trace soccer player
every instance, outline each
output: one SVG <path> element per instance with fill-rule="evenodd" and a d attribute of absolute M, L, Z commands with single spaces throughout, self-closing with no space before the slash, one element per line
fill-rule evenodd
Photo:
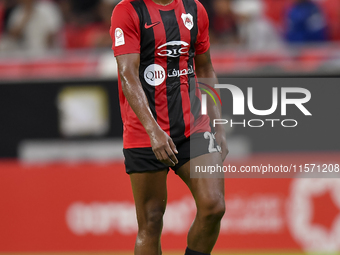
<path fill-rule="evenodd" d="M 112 16 L 110 33 L 113 40 L 113 49 L 117 60 L 119 73 L 119 92 L 121 112 L 124 128 L 123 140 L 126 171 L 130 177 L 136 208 L 138 227 L 138 232 L 135 248 L 135 255 L 158 255 L 162 253 L 160 242 L 163 215 L 165 211 L 167 198 L 166 182 L 169 166 L 187 184 L 195 200 L 197 209 L 196 217 L 188 233 L 186 255 L 210 254 L 219 235 L 220 221 L 225 212 L 224 197 L 224 180 L 220 178 L 190 178 L 190 165 L 209 166 L 221 165 L 228 152 L 223 124 L 215 129 L 216 135 L 212 135 L 209 123 L 210 119 L 221 119 L 220 105 L 215 105 L 209 98 L 207 104 L 208 115 L 201 114 L 201 93 L 197 86 L 190 86 L 190 80 L 196 78 L 210 78 L 217 81 L 210 59 L 208 26 L 209 28 L 208 15 L 198 0 L 123 0 L 115 8 Z M 199 145 L 190 147 L 190 143 Z"/>

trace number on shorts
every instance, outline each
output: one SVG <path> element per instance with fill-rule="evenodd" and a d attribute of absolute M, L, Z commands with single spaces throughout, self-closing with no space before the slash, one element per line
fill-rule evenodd
<path fill-rule="evenodd" d="M 219 151 L 217 147 L 216 149 L 214 146 L 214 142 L 215 138 L 213 134 L 209 132 L 205 132 L 204 134 L 204 138 L 206 139 L 210 139 L 209 142 L 209 144 L 208 149 L 209 153 L 217 152 Z"/>

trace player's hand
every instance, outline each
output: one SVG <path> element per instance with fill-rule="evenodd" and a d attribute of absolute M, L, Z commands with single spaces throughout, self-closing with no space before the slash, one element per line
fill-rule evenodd
<path fill-rule="evenodd" d="M 178 158 L 174 155 L 179 153 L 178 152 L 175 145 L 169 135 L 161 129 L 159 128 L 151 133 L 150 135 L 149 133 L 152 149 L 157 159 L 161 162 L 169 166 L 175 166 L 178 162 Z"/>
<path fill-rule="evenodd" d="M 227 143 L 226 138 L 226 133 L 224 129 L 225 128 L 220 128 L 222 129 L 216 130 L 215 138 L 216 142 L 220 147 L 222 149 L 220 150 L 222 161 L 223 162 L 228 154 L 229 152 Z"/>

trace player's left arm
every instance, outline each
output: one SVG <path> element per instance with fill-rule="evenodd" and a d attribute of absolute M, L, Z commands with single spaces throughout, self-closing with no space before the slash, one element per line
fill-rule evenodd
<path fill-rule="evenodd" d="M 210 54 L 210 50 L 207 50 L 205 53 L 196 55 L 195 58 L 195 70 L 197 78 L 211 78 L 211 84 L 219 84 L 214 70 L 211 61 Z M 217 144 L 221 147 L 221 152 L 222 160 L 223 162 L 228 153 L 228 148 L 226 138 L 226 133 L 223 125 L 218 125 L 214 128 L 216 133 L 215 136 Z M 216 106 L 214 101 L 209 97 L 207 97 L 207 110 L 211 121 L 214 119 L 221 119 L 221 105 L 218 103 Z M 220 94 L 219 89 L 216 89 L 217 93 Z"/>

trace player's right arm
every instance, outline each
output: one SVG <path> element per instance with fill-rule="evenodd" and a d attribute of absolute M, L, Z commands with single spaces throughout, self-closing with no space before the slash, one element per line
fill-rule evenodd
<path fill-rule="evenodd" d="M 155 120 L 150 109 L 148 101 L 139 79 L 139 72 L 140 54 L 135 53 L 131 54 L 126 54 L 117 56 L 118 69 L 121 80 L 122 88 L 124 94 L 130 106 L 135 113 L 145 129 L 150 138 L 151 145 L 154 153 L 157 159 L 166 165 L 173 166 L 178 163 L 175 153 L 178 153 L 175 145 L 167 133 L 163 131 Z"/>
<path fill-rule="evenodd" d="M 152 115 L 147 98 L 141 84 L 139 77 L 140 55 L 140 28 L 139 17 L 129 1 L 121 1 L 115 8 L 112 15 L 110 32 L 113 42 L 113 48 L 116 58 L 123 92 L 130 106 L 144 127 L 149 137 L 153 151 L 157 159 L 167 165 L 172 166 L 178 163 L 178 161 L 175 155 L 177 152 L 176 147 L 172 140 L 167 133 L 162 130 Z"/>

